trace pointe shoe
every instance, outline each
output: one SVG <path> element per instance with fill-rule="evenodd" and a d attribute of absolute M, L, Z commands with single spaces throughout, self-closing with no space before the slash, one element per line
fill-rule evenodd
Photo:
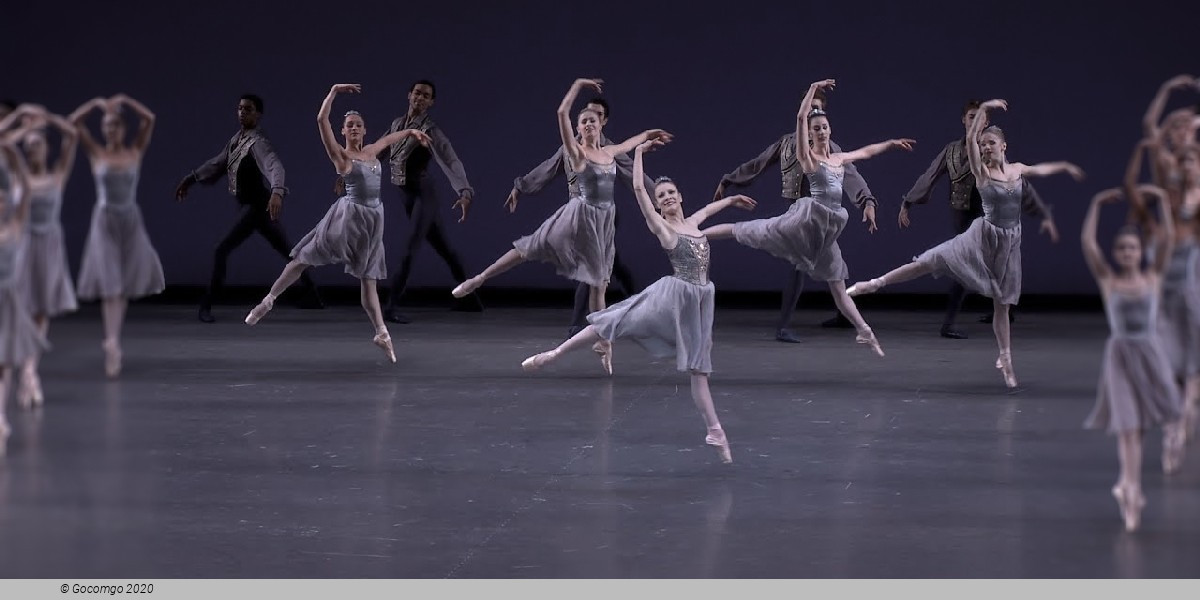
<path fill-rule="evenodd" d="M 613 347 L 611 341 L 602 340 L 595 343 L 592 348 L 594 352 L 600 355 L 602 366 L 608 375 L 613 375 L 613 369 L 612 359 Z"/>
<path fill-rule="evenodd" d="M 105 369 L 106 375 L 110 378 L 116 378 L 120 374 L 122 367 L 122 353 L 120 348 L 115 341 L 106 341 L 102 343 L 102 347 L 105 353 Z"/>
<path fill-rule="evenodd" d="M 552 350 L 551 351 L 543 352 L 527 358 L 521 364 L 522 369 L 527 372 L 533 372 L 541 369 L 542 367 L 556 358 L 556 353 Z"/>
<path fill-rule="evenodd" d="M 376 334 L 373 339 L 373 343 L 384 351 L 385 354 L 392 363 L 396 363 L 397 359 L 389 332 L 385 330 Z"/>
<path fill-rule="evenodd" d="M 873 332 L 870 328 L 866 328 L 866 329 L 858 333 L 856 337 L 856 343 L 869 345 L 872 350 L 880 357 L 884 357 L 885 354 Z"/>
<path fill-rule="evenodd" d="M 731 454 L 730 444 L 725 434 L 721 428 L 709 429 L 705 439 L 705 443 L 716 448 L 721 461 L 725 464 L 730 464 L 733 462 Z"/>
<path fill-rule="evenodd" d="M 1112 488 L 1113 497 L 1117 500 L 1126 531 L 1131 532 L 1136 531 L 1140 523 L 1140 516 L 1145 504 L 1145 498 L 1138 489 L 1118 484 Z"/>
<path fill-rule="evenodd" d="M 1018 384 L 1011 361 L 1011 354 L 1007 352 L 1003 352 L 999 356 L 996 363 L 996 368 L 1001 370 L 1005 383 L 1008 388 L 1016 388 Z"/>
<path fill-rule="evenodd" d="M 256 324 L 268 313 L 273 309 L 274 299 L 268 295 L 257 305 L 253 308 L 245 319 L 245 323 L 252 326 Z"/>
<path fill-rule="evenodd" d="M 864 282 L 860 282 L 853 285 L 847 289 L 847 295 L 851 297 L 866 294 L 874 293 L 883 287 L 884 283 L 881 278 L 875 278 Z"/>
<path fill-rule="evenodd" d="M 479 277 L 472 277 L 461 283 L 452 290 L 453 297 L 458 298 L 463 298 L 473 292 L 482 285 L 482 281 L 477 278 Z"/>

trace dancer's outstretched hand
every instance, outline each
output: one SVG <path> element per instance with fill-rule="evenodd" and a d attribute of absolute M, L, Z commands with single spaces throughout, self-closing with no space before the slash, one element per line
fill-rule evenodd
<path fill-rule="evenodd" d="M 809 86 L 819 90 L 824 89 L 832 89 L 836 87 L 836 80 L 831 78 L 825 79 L 814 82 Z"/>
<path fill-rule="evenodd" d="M 461 208 L 462 213 L 458 223 L 462 223 L 465 222 L 471 201 L 471 196 L 463 195 L 456 201 L 452 208 L 453 209 Z"/>
<path fill-rule="evenodd" d="M 1059 239 L 1059 234 L 1056 225 L 1052 219 L 1047 218 L 1042 221 L 1039 232 L 1048 234 L 1052 243 L 1058 243 Z"/>
<path fill-rule="evenodd" d="M 719 184 L 714 194 L 712 201 L 713 202 L 719 201 L 725 197 L 724 190 L 725 192 L 725 187 L 723 184 Z"/>
<path fill-rule="evenodd" d="M 427 147 L 431 144 L 432 140 L 430 136 L 424 132 L 414 129 L 408 129 L 408 136 L 414 138 L 423 146 Z"/>
<path fill-rule="evenodd" d="M 1114 203 L 1122 199 L 1124 195 L 1122 188 L 1110 188 L 1096 194 L 1093 199 L 1093 202 L 1099 204 Z"/>
<path fill-rule="evenodd" d="M 1068 163 L 1066 167 L 1066 172 L 1077 181 L 1081 181 L 1085 178 L 1085 174 L 1083 170 L 1079 167 L 1073 164 Z"/>
<path fill-rule="evenodd" d="M 674 136 L 665 130 L 659 129 L 650 129 L 645 131 L 648 141 L 654 141 L 661 140 L 664 144 L 672 141 Z"/>
<path fill-rule="evenodd" d="M 603 93 L 602 88 L 603 80 L 596 78 L 592 79 L 586 78 L 580 78 L 575 81 L 575 86 L 582 88 L 589 88 L 593 90 L 597 93 Z"/>
<path fill-rule="evenodd" d="M 505 208 L 509 210 L 510 214 L 515 212 L 518 204 L 519 191 L 515 188 L 510 191 L 510 192 L 504 204 Z"/>
<path fill-rule="evenodd" d="M 898 224 L 900 228 L 908 228 L 911 224 L 909 216 L 909 212 L 907 206 L 901 203 L 901 207 L 898 216 Z"/>
<path fill-rule="evenodd" d="M 334 84 L 331 88 L 331 92 L 336 94 L 345 93 L 359 93 L 363 90 L 361 84 Z"/>
<path fill-rule="evenodd" d="M 665 145 L 666 141 L 659 139 L 650 139 L 638 145 L 637 150 L 638 150 L 644 153 L 653 151 L 661 146 Z"/>
<path fill-rule="evenodd" d="M 875 204 L 868 204 L 863 211 L 863 215 L 862 222 L 868 223 L 868 229 L 869 233 L 873 233 L 877 231 L 875 208 Z"/>
<path fill-rule="evenodd" d="M 1006 111 L 1008 107 L 1007 101 L 1002 99 L 994 99 L 984 102 L 981 106 L 981 108 L 986 109 L 990 109 L 997 108 Z"/>
<path fill-rule="evenodd" d="M 750 197 L 740 194 L 729 197 L 732 206 L 746 210 L 752 210 L 756 208 L 757 202 Z"/>
<path fill-rule="evenodd" d="M 913 146 L 916 142 L 915 140 L 906 138 L 896 139 L 890 140 L 891 146 L 895 148 L 900 148 L 909 151 L 913 150 Z"/>

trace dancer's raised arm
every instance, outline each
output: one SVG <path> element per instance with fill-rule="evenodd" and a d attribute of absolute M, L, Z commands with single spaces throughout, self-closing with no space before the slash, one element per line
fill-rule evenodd
<path fill-rule="evenodd" d="M 350 161 L 345 151 L 337 141 L 331 126 L 329 118 L 334 98 L 341 93 L 357 93 L 361 91 L 361 84 L 334 84 L 321 104 L 317 117 L 319 131 L 323 145 L 336 170 L 340 175 L 349 171 Z"/>
<path fill-rule="evenodd" d="M 3 155 L 9 171 L 15 183 L 23 190 L 28 190 L 30 186 L 30 179 L 29 170 L 23 153 L 16 149 L 16 142 L 33 128 L 25 126 L 0 135 L 0 151 Z M 23 227 L 28 218 L 30 211 L 30 203 L 31 194 L 22 193 L 17 195 L 19 199 L 16 209 L 16 225 Z"/>
<path fill-rule="evenodd" d="M 80 142 L 89 158 L 94 158 L 101 152 L 102 146 L 92 135 L 86 124 L 86 118 L 91 111 L 105 108 L 109 101 L 102 97 L 96 97 L 84 103 L 69 115 L 68 119 L 75 125 Z"/>
<path fill-rule="evenodd" d="M 1161 276 L 1165 274 L 1169 266 L 1174 250 L 1175 240 L 1174 223 L 1171 205 L 1167 193 L 1160 187 L 1148 184 L 1143 184 L 1136 187 L 1136 194 L 1140 196 L 1151 195 L 1156 197 L 1159 211 L 1159 219 L 1162 224 L 1160 234 L 1157 242 L 1159 250 L 1156 254 L 1155 262 L 1150 267 L 1153 272 Z"/>
<path fill-rule="evenodd" d="M 363 150 L 366 154 L 373 155 L 377 155 L 388 147 L 410 136 L 416 138 L 421 145 L 427 147 L 433 142 L 431 138 L 428 134 L 416 129 L 406 129 L 387 134 L 375 142 L 364 147 Z"/>
<path fill-rule="evenodd" d="M 75 159 L 79 136 L 77 127 L 71 122 L 57 114 L 47 113 L 45 117 L 48 124 L 52 124 L 59 129 L 61 136 L 60 152 L 57 161 L 52 169 L 53 174 L 57 177 L 64 178 L 69 174 Z"/>
<path fill-rule="evenodd" d="M 1144 137 L 1155 138 L 1160 134 L 1160 121 L 1170 93 L 1174 90 L 1197 85 L 1197 79 L 1190 75 L 1178 75 L 1163 83 L 1159 90 L 1151 102 L 1143 118 L 1143 125 Z"/>
<path fill-rule="evenodd" d="M 979 146 L 979 138 L 988 123 L 987 113 L 989 109 L 996 108 L 1007 110 L 1007 101 L 1000 99 L 993 99 L 981 104 L 975 117 L 972 121 L 967 134 L 966 145 L 970 167 L 978 185 L 989 179 L 986 168 L 982 161 L 981 152 Z"/>
<path fill-rule="evenodd" d="M 818 90 L 831 89 L 835 87 L 836 83 L 834 79 L 824 79 L 811 84 L 798 109 L 796 125 L 796 157 L 805 174 L 815 172 L 816 165 L 810 151 L 810 135 L 808 122 L 813 100 Z"/>
<path fill-rule="evenodd" d="M 674 244 L 676 235 L 656 209 L 655 204 L 650 195 L 651 191 L 646 189 L 644 173 L 643 154 L 663 145 L 663 140 L 651 140 L 644 142 L 636 147 L 633 164 L 633 189 L 640 209 L 650 230 L 659 240 L 662 247 L 669 247 Z"/>
<path fill-rule="evenodd" d="M 132 147 L 140 154 L 144 153 L 150 143 L 156 121 L 156 115 L 140 102 L 122 93 L 113 96 L 110 100 L 112 110 L 118 111 L 122 105 L 128 106 L 139 118 L 139 123 Z"/>
<path fill-rule="evenodd" d="M 576 141 L 570 119 L 570 111 L 580 91 L 585 88 L 593 89 L 597 94 L 602 92 L 602 80 L 579 78 L 573 83 L 564 97 L 557 111 L 557 117 L 560 134 L 564 150 L 573 170 L 577 172 L 583 168 L 585 157 L 580 143 Z"/>
<path fill-rule="evenodd" d="M 1120 199 L 1123 192 L 1121 188 L 1112 188 L 1100 192 L 1094 196 L 1082 224 L 1081 233 L 1081 245 L 1083 254 L 1090 271 L 1103 289 L 1114 274 L 1097 241 L 1096 236 L 1101 206 Z"/>

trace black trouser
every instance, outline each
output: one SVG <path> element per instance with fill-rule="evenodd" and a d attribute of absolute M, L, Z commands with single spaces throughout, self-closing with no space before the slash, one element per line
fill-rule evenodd
<path fill-rule="evenodd" d="M 400 266 L 393 276 L 386 308 L 390 309 L 395 307 L 406 288 L 413 262 L 423 243 L 427 241 L 448 266 L 456 284 L 461 283 L 468 278 L 459 256 L 450 246 L 445 234 L 434 184 L 423 179 L 399 187 L 410 224 L 409 235 L 400 260 Z"/>
<path fill-rule="evenodd" d="M 291 248 L 281 222 L 271 220 L 265 203 L 243 204 L 239 206 L 240 216 L 215 250 L 213 267 L 209 288 L 202 302 L 203 307 L 209 308 L 224 285 L 229 255 L 254 233 L 258 233 L 287 261 L 291 260 L 290 254 Z M 306 272 L 301 277 L 302 284 L 310 290 L 315 290 L 315 285 Z"/>
<path fill-rule="evenodd" d="M 582 328 L 588 325 L 587 317 L 590 313 L 590 290 L 591 286 L 585 283 L 579 283 L 576 290 L 574 301 L 574 307 L 571 324 L 572 328 Z M 631 271 L 621 260 L 618 252 L 614 250 L 614 260 L 612 272 L 612 278 L 620 285 L 626 296 L 632 296 L 639 291 L 634 282 Z M 620 210 L 614 213 L 614 229 L 618 226 Z"/>
<path fill-rule="evenodd" d="M 953 278 L 948 295 L 947 307 L 943 322 L 943 327 L 948 328 L 953 327 L 966 295 L 966 288 Z M 974 219 L 982 216 L 982 209 L 973 202 L 968 210 L 951 209 L 952 219 L 955 229 L 956 235 L 962 234 L 969 228 Z"/>

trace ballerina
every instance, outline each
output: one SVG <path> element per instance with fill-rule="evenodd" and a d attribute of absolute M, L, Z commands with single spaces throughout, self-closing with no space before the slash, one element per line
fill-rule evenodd
<path fill-rule="evenodd" d="M 24 118 L 33 127 L 27 129 L 20 142 L 26 156 L 28 171 L 28 183 L 23 193 L 29 205 L 29 217 L 25 223 L 29 234 L 25 237 L 15 285 L 25 295 L 24 302 L 43 337 L 48 336 L 50 319 L 77 310 L 78 306 L 67 258 L 67 250 L 60 218 L 64 190 L 75 158 L 77 135 L 74 125 L 62 117 L 47 112 L 43 107 L 25 104 L 19 107 L 5 119 Z M 41 353 L 35 353 L 27 359 L 23 369 L 18 402 L 24 408 L 44 403 L 44 396 L 38 372 Z M 57 160 L 51 164 L 45 132 L 50 125 L 59 130 L 61 140 Z"/>
<path fill-rule="evenodd" d="M 913 261 L 880 277 L 857 283 L 848 290 L 850 296 L 873 293 L 887 285 L 903 282 L 929 274 L 952 277 L 974 292 L 992 298 L 994 310 L 992 325 L 999 349 L 996 368 L 1001 370 L 1007 387 L 1016 388 L 1017 382 L 1011 358 L 1009 306 L 1017 304 L 1021 289 L 1021 215 L 1023 184 L 1025 176 L 1043 176 L 1066 172 L 1081 181 L 1084 174 L 1080 168 L 1068 162 L 1058 162 L 1029 165 L 1007 161 L 1005 135 L 999 127 L 987 124 L 986 111 L 993 108 L 1007 109 L 1007 102 L 997 99 L 981 103 L 978 115 L 971 123 L 967 138 L 968 157 L 981 199 L 984 214 L 973 221 L 967 231 L 915 257 Z"/>
<path fill-rule="evenodd" d="M 1170 364 L 1156 334 L 1155 325 L 1164 274 L 1168 267 L 1173 234 L 1168 197 L 1159 187 L 1144 186 L 1140 189 L 1127 188 L 1124 193 L 1134 200 L 1143 192 L 1157 195 L 1163 223 L 1162 239 L 1166 249 L 1148 269 L 1142 269 L 1142 241 L 1135 228 L 1123 227 L 1114 238 L 1112 254 L 1117 270 L 1111 269 L 1096 241 L 1096 230 L 1102 204 L 1120 199 L 1121 189 L 1108 190 L 1095 195 L 1083 224 L 1081 238 L 1084 257 L 1101 291 L 1111 332 L 1105 348 L 1095 407 L 1085 422 L 1087 428 L 1104 429 L 1117 436 L 1121 476 L 1111 491 L 1119 504 L 1126 531 L 1137 529 L 1145 499 L 1141 491 L 1142 435 L 1153 425 L 1162 425 L 1164 429 L 1162 466 L 1165 473 L 1177 471 L 1182 462 L 1184 441 L 1180 419 L 1180 399 Z"/>
<path fill-rule="evenodd" d="M 479 274 L 463 282 L 451 291 L 454 297 L 461 298 L 473 292 L 490 279 L 528 260 L 536 260 L 554 265 L 558 274 L 590 286 L 589 306 L 592 312 L 604 309 L 606 288 L 611 275 L 614 259 L 614 184 L 617 173 L 616 158 L 648 140 L 670 140 L 672 135 L 660 129 L 647 130 L 618 144 L 602 146 L 602 120 L 593 108 L 585 108 L 578 114 L 578 127 L 581 138 L 577 142 L 569 119 L 570 109 L 580 91 L 585 87 L 601 92 L 601 80 L 577 79 L 564 97 L 557 111 L 559 131 L 570 169 L 578 175 L 579 194 L 557 210 L 534 233 L 513 242 L 513 248 Z M 594 348 L 606 364 L 611 364 L 611 344 L 602 341 Z"/>
<path fill-rule="evenodd" d="M 589 325 L 556 348 L 528 358 L 521 365 L 527 371 L 537 370 L 570 351 L 598 341 L 611 342 L 619 338 L 629 338 L 658 358 L 675 357 L 677 370 L 690 372 L 692 397 L 707 426 L 706 444 L 716 447 L 722 462 L 732 463 L 729 443 L 717 416 L 709 386 L 711 363 L 714 287 L 708 277 L 710 249 L 707 240 L 698 227 L 709 217 L 730 206 L 751 210 L 757 205 L 750 197 L 736 195 L 708 204 L 685 219 L 682 208 L 683 197 L 674 182 L 667 178 L 660 178 L 654 183 L 657 211 L 644 184 L 643 153 L 665 144 L 666 140 L 654 139 L 639 144 L 635 150 L 633 184 L 638 204 L 650 230 L 657 238 L 670 259 L 674 273 L 663 277 L 632 297 L 588 316 Z M 606 369 L 611 375 L 611 362 L 605 362 Z"/>
<path fill-rule="evenodd" d="M 330 264 L 343 264 L 346 272 L 360 280 L 361 303 L 376 331 L 372 342 L 382 349 L 392 364 L 397 361 L 390 335 L 384 322 L 377 290 L 377 281 L 387 277 L 383 239 L 384 229 L 384 210 L 380 197 L 382 167 L 377 157 L 383 149 L 410 136 L 427 146 L 431 138 L 420 130 L 408 129 L 393 132 L 368 145 L 363 144 L 366 132 L 364 119 L 356 110 L 345 113 L 342 130 L 345 146 L 338 145 L 328 117 L 337 94 L 361 92 L 361 84 L 335 84 L 324 99 L 317 116 L 319 132 L 328 155 L 344 184 L 345 194 L 334 203 L 320 222 L 292 249 L 291 258 L 265 298 L 245 318 L 247 325 L 256 325 L 273 307 L 274 302 L 308 267 Z"/>
<path fill-rule="evenodd" d="M 4 455 L 8 436 L 11 430 L 6 417 L 6 405 L 14 368 L 26 366 L 32 357 L 46 348 L 45 338 L 30 316 L 25 304 L 25 297 L 17 288 L 18 259 L 30 214 L 31 201 L 29 194 L 16 194 L 17 203 L 6 202 L 0 205 L 0 456 Z M 4 165 L 12 183 L 22 189 L 27 189 L 29 184 L 29 171 L 24 159 L 16 149 L 14 141 L 30 133 L 32 127 L 24 126 L 0 136 L 0 164 Z"/>
<path fill-rule="evenodd" d="M 910 150 L 915 141 L 910 139 L 894 139 L 866 146 L 851 152 L 832 152 L 831 147 L 831 129 L 827 115 L 823 110 L 811 108 L 817 93 L 835 86 L 833 78 L 811 83 L 797 114 L 795 147 L 797 160 L 810 182 L 810 197 L 797 199 L 784 214 L 772 218 L 717 225 L 703 231 L 709 239 L 735 238 L 737 242 L 787 260 L 815 280 L 827 282 L 838 310 L 853 324 L 857 332 L 856 342 L 867 345 L 882 358 L 884 353 L 872 330 L 861 316 L 854 302 L 846 292 L 845 283 L 848 271 L 837 242 L 848 220 L 848 213 L 842 205 L 843 181 L 847 164 L 870 158 L 892 148 Z"/>
<path fill-rule="evenodd" d="M 101 300 L 104 331 L 105 372 L 110 377 L 117 377 L 122 369 L 121 332 L 129 300 L 159 294 L 165 287 L 162 265 L 146 231 L 135 197 L 141 165 L 154 130 L 155 115 L 141 103 L 123 94 L 118 94 L 110 98 L 96 98 L 80 106 L 70 117 L 79 132 L 79 139 L 90 161 L 97 191 L 97 201 L 94 207 L 77 283 L 78 297 L 83 300 Z M 103 144 L 97 142 L 87 128 L 85 119 L 94 109 L 102 109 Z M 132 144 L 126 145 L 126 126 L 120 110 L 127 105 L 140 119 Z"/>

